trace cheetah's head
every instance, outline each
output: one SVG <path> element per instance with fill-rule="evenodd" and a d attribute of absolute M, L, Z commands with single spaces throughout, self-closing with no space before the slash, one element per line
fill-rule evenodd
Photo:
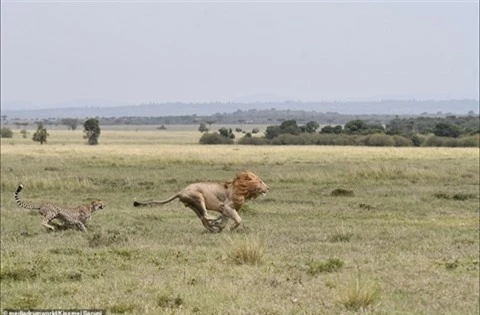
<path fill-rule="evenodd" d="M 95 211 L 103 209 L 105 207 L 106 207 L 105 203 L 101 200 L 94 200 L 93 202 L 92 200 L 91 206 L 93 211 Z"/>

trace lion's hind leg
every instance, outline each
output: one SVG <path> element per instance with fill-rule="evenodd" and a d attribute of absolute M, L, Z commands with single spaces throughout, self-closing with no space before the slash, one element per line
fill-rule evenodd
<path fill-rule="evenodd" d="M 196 196 L 190 196 L 190 198 L 181 198 L 181 201 L 188 207 L 194 211 L 201 221 L 205 228 L 211 232 L 216 233 L 222 232 L 218 227 L 212 226 L 211 222 L 218 218 L 208 215 L 204 199 L 202 195 L 198 195 Z"/>

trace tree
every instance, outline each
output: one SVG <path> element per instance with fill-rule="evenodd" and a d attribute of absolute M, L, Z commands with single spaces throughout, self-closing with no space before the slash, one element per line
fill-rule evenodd
<path fill-rule="evenodd" d="M 201 122 L 199 127 L 198 130 L 199 131 L 203 133 L 204 132 L 208 132 L 209 129 L 206 127 L 206 123 L 205 122 Z"/>
<path fill-rule="evenodd" d="M 33 135 L 32 140 L 38 142 L 42 145 L 47 142 L 47 138 L 49 135 L 47 132 L 46 128 L 44 128 L 43 122 L 37 122 L 37 129 L 36 131 Z"/>
<path fill-rule="evenodd" d="M 315 133 L 318 128 L 319 128 L 319 124 L 318 123 L 314 121 L 309 121 L 305 126 L 305 131 L 308 133 Z"/>
<path fill-rule="evenodd" d="M 235 135 L 233 133 L 231 128 L 229 129 L 223 127 L 218 130 L 221 136 L 231 139 L 235 139 Z"/>
<path fill-rule="evenodd" d="M 343 130 L 341 125 L 338 125 L 334 127 L 329 125 L 322 128 L 321 129 L 320 133 L 327 134 L 338 134 L 342 133 Z"/>
<path fill-rule="evenodd" d="M 280 130 L 279 126 L 272 126 L 274 125 L 266 127 L 265 136 L 268 139 L 272 139 L 280 135 Z"/>
<path fill-rule="evenodd" d="M 411 119 L 401 119 L 397 117 L 396 118 L 391 120 L 390 122 L 386 124 L 386 133 L 389 135 L 398 135 L 409 136 L 413 135 L 414 129 L 414 121 Z"/>
<path fill-rule="evenodd" d="M 10 128 L 4 127 L 2 127 L 1 130 L 1 138 L 12 138 L 13 136 L 13 132 Z"/>
<path fill-rule="evenodd" d="M 84 122 L 84 139 L 87 139 L 87 143 L 90 145 L 97 145 L 98 143 L 98 137 L 99 139 L 101 129 L 100 128 L 98 119 L 92 118 L 89 119 Z"/>
<path fill-rule="evenodd" d="M 216 121 L 211 119 L 210 120 L 206 120 L 206 123 L 209 125 L 209 129 L 211 129 L 211 125 L 215 123 L 216 123 Z"/>
<path fill-rule="evenodd" d="M 77 126 L 79 122 L 78 119 L 74 118 L 65 118 L 61 120 L 61 124 L 67 126 L 69 130 L 76 130 Z"/>
<path fill-rule="evenodd" d="M 285 120 L 287 121 L 283 121 L 279 127 L 280 129 L 280 133 L 283 134 L 287 134 L 298 135 L 300 132 L 301 131 L 297 124 L 296 120 Z"/>
<path fill-rule="evenodd" d="M 353 120 L 346 123 L 344 127 L 345 132 L 349 134 L 359 134 L 369 129 L 368 125 L 365 121 L 358 119 L 357 120 Z"/>
<path fill-rule="evenodd" d="M 461 132 L 460 128 L 458 126 L 451 124 L 447 122 L 440 122 L 435 125 L 434 133 L 436 136 L 447 137 L 452 137 L 456 138 L 456 137 L 460 136 Z"/>

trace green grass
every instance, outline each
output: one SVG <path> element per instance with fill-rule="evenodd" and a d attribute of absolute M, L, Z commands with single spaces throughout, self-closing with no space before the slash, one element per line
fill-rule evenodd
<path fill-rule="evenodd" d="M 196 144 L 201 133 L 190 130 L 151 131 L 141 129 L 133 132 L 126 130 L 102 130 L 99 146 L 85 146 L 79 132 L 49 130 L 49 143 L 42 146 L 18 135 L 1 141 L 1 268 L 0 273 L 1 309 L 91 308 L 108 310 L 108 314 L 351 314 L 359 312 L 382 314 L 479 314 L 479 294 L 479 150 L 472 148 L 383 148 L 304 146 L 299 147 L 201 146 Z M 167 198 L 190 182 L 202 180 L 226 181 L 238 170 L 251 169 L 271 187 L 267 196 L 247 203 L 244 211 L 239 211 L 245 224 L 233 232 L 208 233 L 193 212 L 176 201 L 160 207 L 136 208 L 132 206 L 134 199 Z M 21 182 L 24 186 L 21 196 L 26 203 L 50 201 L 66 205 L 84 204 L 98 198 L 106 200 L 107 208 L 93 215 L 86 234 L 76 230 L 46 231 L 36 213 L 16 207 L 12 194 Z M 346 196 L 331 193 L 341 190 L 352 192 Z"/>

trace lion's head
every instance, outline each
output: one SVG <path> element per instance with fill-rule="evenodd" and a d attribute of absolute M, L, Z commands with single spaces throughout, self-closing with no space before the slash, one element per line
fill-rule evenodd
<path fill-rule="evenodd" d="M 225 183 L 225 188 L 232 189 L 232 197 L 235 209 L 239 210 L 246 200 L 251 199 L 255 199 L 260 195 L 264 195 L 268 192 L 269 188 L 258 176 L 253 173 L 249 171 L 245 171 L 237 174 L 235 178 Z"/>

